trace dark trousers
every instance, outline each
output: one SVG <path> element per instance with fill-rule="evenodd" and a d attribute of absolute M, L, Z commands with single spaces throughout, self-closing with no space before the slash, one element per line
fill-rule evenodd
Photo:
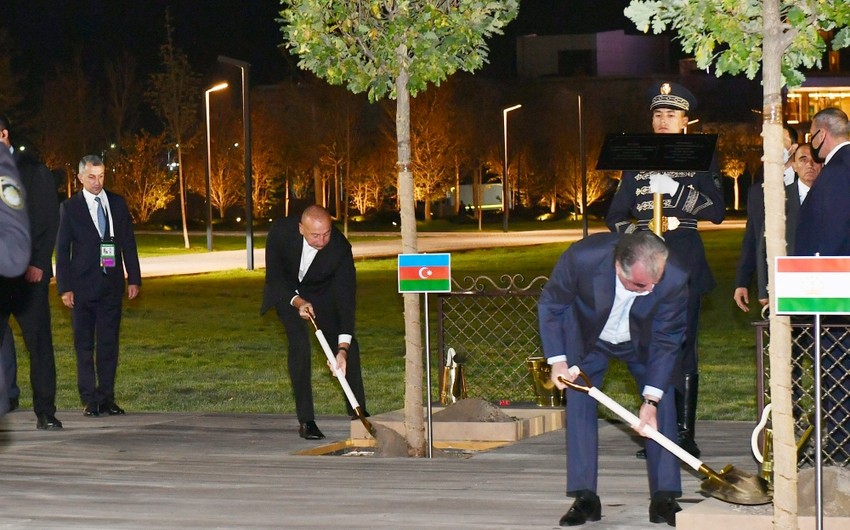
<path fill-rule="evenodd" d="M 71 316 L 77 362 L 77 382 L 79 394 L 82 402 L 89 405 L 110 404 L 114 402 L 114 386 L 118 360 L 120 323 L 123 291 L 111 288 L 104 278 L 103 287 L 99 296 L 90 300 L 76 300 Z"/>
<path fill-rule="evenodd" d="M 7 398 L 12 399 L 18 399 L 20 395 L 20 389 L 17 383 L 17 352 L 13 333 L 7 322 L 0 334 L 1 338 L 0 343 L 0 367 L 5 375 L 5 386 L 3 387 L 7 393 Z"/>
<path fill-rule="evenodd" d="M 276 312 L 285 329 L 288 341 L 288 369 L 296 405 L 296 412 L 299 422 L 314 421 L 315 417 L 311 378 L 312 341 L 319 342 L 312 337 L 313 333 L 312 324 L 300 318 L 296 309 L 285 301 L 276 305 Z M 346 362 L 346 379 L 363 411 L 366 410 L 364 389 L 361 371 L 359 348 L 356 338 L 352 338 Z M 322 304 L 317 304 L 313 306 L 316 313 L 316 321 L 332 349 L 335 356 L 338 336 L 338 325 L 332 312 L 321 312 Z M 346 399 L 345 404 L 349 415 L 355 413 Z M 320 358 L 324 367 L 326 358 L 323 352 Z"/>
<path fill-rule="evenodd" d="M 30 380 L 33 391 L 33 407 L 36 414 L 55 414 L 56 378 L 55 360 L 51 326 L 51 316 L 49 302 L 49 279 L 45 278 L 39 283 L 30 283 L 20 279 L 7 284 L 8 305 L 4 312 L 5 320 L 12 314 L 20 326 L 24 341 L 30 357 Z M 7 386 L 16 382 L 16 362 L 14 358 L 9 359 L 4 357 L 3 364 L 6 369 Z M 14 345 L 10 350 L 2 351 L 7 355 L 15 355 Z M 12 342 L 11 331 L 7 327 L 8 340 Z M 10 398 L 18 396 L 10 394 Z"/>
<path fill-rule="evenodd" d="M 698 373 L 698 329 L 702 296 L 701 294 L 689 292 L 687 311 L 687 326 L 682 351 L 682 375 L 690 375 Z M 677 382 L 677 387 L 680 386 Z"/>
<path fill-rule="evenodd" d="M 567 496 L 574 496 L 583 489 L 597 492 L 598 464 L 598 402 L 584 392 L 567 389 Z M 578 365 L 590 379 L 594 387 L 601 387 L 611 359 L 624 361 L 637 384 L 639 393 L 643 390 L 646 367 L 639 359 L 630 342 L 614 345 L 600 340 Z M 679 496 L 681 492 L 680 466 L 677 458 L 654 441 L 646 438 L 646 448 L 650 493 L 665 492 Z M 676 420 L 676 411 L 673 386 L 669 385 L 659 403 L 657 412 L 658 430 L 672 440 L 676 440 L 677 429 Z"/>

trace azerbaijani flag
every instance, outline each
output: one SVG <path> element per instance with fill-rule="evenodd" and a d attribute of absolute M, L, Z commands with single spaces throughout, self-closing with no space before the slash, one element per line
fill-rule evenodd
<path fill-rule="evenodd" d="M 850 314 L 850 257 L 835 257 L 810 256 L 806 257 L 776 257 L 774 298 L 776 314 Z"/>
<path fill-rule="evenodd" d="M 398 292 L 405 293 L 451 292 L 450 253 L 438 253 L 436 254 L 398 254 Z"/>

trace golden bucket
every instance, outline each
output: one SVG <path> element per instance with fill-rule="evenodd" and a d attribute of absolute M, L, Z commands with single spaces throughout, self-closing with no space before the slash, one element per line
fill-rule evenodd
<path fill-rule="evenodd" d="M 544 357 L 529 357 L 527 360 L 527 365 L 532 378 L 536 399 L 537 405 L 543 407 L 559 407 L 564 405 L 564 392 L 556 387 L 550 376 L 551 370 L 549 365 Z"/>

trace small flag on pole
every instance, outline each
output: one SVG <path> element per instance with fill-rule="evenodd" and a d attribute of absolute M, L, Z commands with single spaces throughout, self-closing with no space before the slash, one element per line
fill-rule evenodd
<path fill-rule="evenodd" d="M 777 257 L 775 273 L 775 311 L 776 315 L 807 314 L 850 314 L 850 257 L 831 257 L 809 256 L 807 257 Z"/>
<path fill-rule="evenodd" d="M 398 254 L 398 292 L 405 293 L 451 292 L 451 285 L 450 254 L 445 253 L 437 254 Z"/>

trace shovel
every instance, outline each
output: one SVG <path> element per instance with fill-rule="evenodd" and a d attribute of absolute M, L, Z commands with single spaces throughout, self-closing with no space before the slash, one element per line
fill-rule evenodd
<path fill-rule="evenodd" d="M 348 400 L 364 427 L 372 437 L 377 439 L 377 434 L 374 426 L 368 420 L 365 416 L 359 403 L 354 395 L 352 390 L 344 375 L 338 368 L 336 360 L 331 348 L 323 333 L 318 327 L 313 317 L 309 316 L 315 330 L 315 334 L 332 369 L 333 374 L 339 381 Z"/>
<path fill-rule="evenodd" d="M 726 502 L 745 505 L 754 505 L 770 503 L 772 499 L 768 484 L 763 478 L 748 474 L 735 468 L 731 464 L 726 466 L 719 472 L 715 471 L 652 427 L 644 426 L 642 432 L 695 470 L 708 477 L 700 484 L 702 492 Z M 584 392 L 614 412 L 635 429 L 640 425 L 640 419 L 593 385 L 585 373 L 575 366 L 569 369 L 571 374 L 576 374 L 584 380 L 586 387 L 559 377 L 559 381 L 574 390 Z"/>

